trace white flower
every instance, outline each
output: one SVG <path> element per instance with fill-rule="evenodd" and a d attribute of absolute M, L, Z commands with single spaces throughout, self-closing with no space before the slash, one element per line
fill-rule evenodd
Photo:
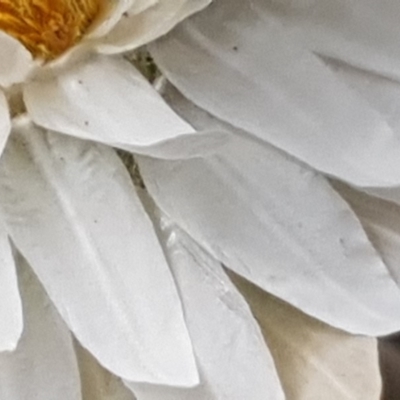
<path fill-rule="evenodd" d="M 388 204 L 336 182 L 334 189 L 327 177 L 334 177 L 392 201 L 398 201 L 396 186 L 400 183 L 400 147 L 396 137 L 397 83 L 396 55 L 397 25 L 391 19 L 400 6 L 387 2 L 383 8 L 373 1 L 309 1 L 219 0 L 149 47 L 161 71 L 186 98 L 168 83 L 163 87 L 164 100 L 120 53 L 134 49 L 161 36 L 186 17 L 206 6 L 209 0 L 170 0 L 94 1 L 0 1 L 0 134 L 3 153 L 0 159 L 0 244 L 3 266 L 0 272 L 0 397 L 9 399 L 53 399 L 132 400 L 131 390 L 139 400 L 274 400 L 377 399 L 381 390 L 375 339 L 363 337 L 391 334 L 400 328 L 400 293 L 386 266 L 399 282 L 397 206 Z M 136 189 L 112 147 L 134 152 L 146 190 Z M 252 307 L 262 329 L 267 345 L 248 305 L 221 265 L 301 310 L 309 316 L 232 276 Z M 365 23 L 376 19 L 388 26 L 381 36 Z M 386 265 L 368 239 L 363 227 L 385 259 Z M 72 343 L 72 334 L 89 353 Z M 382 74 L 381 78 L 353 67 Z M 28 31 L 17 24 L 29 22 Z"/>

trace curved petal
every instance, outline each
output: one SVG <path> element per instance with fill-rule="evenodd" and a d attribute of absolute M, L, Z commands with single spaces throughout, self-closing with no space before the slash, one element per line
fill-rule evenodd
<path fill-rule="evenodd" d="M 258 400 L 283 400 L 284 396 L 272 359 L 266 347 L 258 326 L 243 298 L 232 284 L 219 263 L 211 257 L 167 218 L 163 217 L 156 222 L 161 229 L 160 235 L 183 303 L 186 321 L 192 339 L 201 378 L 201 384 L 191 389 L 184 389 L 145 385 L 129 384 L 139 400 L 241 400 L 245 399 Z"/>
<path fill-rule="evenodd" d="M 103 38 L 97 48 L 99 52 L 111 54 L 135 49 L 154 40 L 170 31 L 177 24 L 192 14 L 200 10 L 210 4 L 211 0 L 160 0 L 150 7 L 146 7 L 142 12 L 138 13 L 138 7 L 134 4 L 132 9 L 128 11 L 118 24 L 108 35 Z"/>
<path fill-rule="evenodd" d="M 242 292 L 249 303 L 261 327 L 276 363 L 283 387 L 288 399 L 297 400 L 366 400 L 375 400 L 380 398 L 382 384 L 381 380 L 376 339 L 352 336 L 328 326 L 305 315 L 284 303 L 263 292 L 258 288 L 237 277 L 234 281 Z"/>
<path fill-rule="evenodd" d="M 204 151 L 211 151 L 222 139 L 214 135 L 197 135 L 193 128 L 174 113 L 151 86 L 130 63 L 122 59 L 113 59 L 109 57 L 98 56 L 72 67 L 63 73 L 28 83 L 24 88 L 24 97 L 28 111 L 34 122 L 45 128 L 78 137 L 103 143 L 126 150 L 168 158 L 193 157 Z M 179 141 L 175 146 L 175 139 Z"/>
<path fill-rule="evenodd" d="M 24 332 L 16 350 L 11 353 L 0 353 L 0 399 L 6 399 L 31 400 L 56 399 L 81 400 L 80 382 L 78 368 L 70 333 L 51 303 L 27 264 L 22 258 L 18 256 L 18 273 L 23 304 L 25 325 Z"/>
<path fill-rule="evenodd" d="M 7 87 L 11 86 L 11 85 L 23 82 L 35 65 L 35 64 L 29 51 L 17 40 L 6 34 L 0 30 L 0 57 L 1 61 L 0 66 L 0 86 Z"/>
<path fill-rule="evenodd" d="M 390 277 L 385 267 L 368 240 L 358 220 L 349 207 L 321 176 L 294 161 L 275 149 L 259 143 L 241 138 L 237 135 L 235 140 L 230 141 L 221 152 L 207 158 L 177 161 L 163 161 L 142 157 L 138 159 L 140 168 L 146 187 L 162 210 L 182 227 L 211 254 L 238 273 L 270 292 L 286 300 L 307 313 L 332 325 L 351 332 L 373 335 L 387 334 L 400 329 L 399 320 L 400 292 Z M 233 136 L 236 131 L 193 109 L 186 112 L 184 103 L 180 103 L 180 110 L 197 126 L 219 126 L 223 129 L 230 129 Z"/>
<path fill-rule="evenodd" d="M 100 366 L 93 356 L 78 344 L 76 346 L 76 351 L 78 359 L 82 386 L 82 396 L 83 400 L 134 400 L 136 399 L 132 393 L 122 382 L 122 381 Z"/>
<path fill-rule="evenodd" d="M 2 223 L 0 223 L 0 352 L 5 351 L 11 351 L 15 349 L 22 333 L 23 325 L 22 306 L 19 291 L 14 260 L 8 236 Z"/>
<path fill-rule="evenodd" d="M 149 47 L 158 65 L 175 86 L 198 105 L 217 117 L 230 123 L 285 151 L 321 171 L 361 186 L 391 186 L 400 184 L 400 138 L 396 137 L 386 120 L 357 93 L 351 89 L 317 56 L 286 32 L 286 26 L 274 20 L 265 21 L 253 2 L 230 0 L 219 0 L 193 18 L 185 21 L 167 37 Z"/>
<path fill-rule="evenodd" d="M 125 168 L 112 149 L 64 136 L 41 132 L 26 121 L 20 121 L 0 162 L 0 206 L 4 211 L 7 226 L 11 236 L 20 250 L 29 261 L 62 316 L 83 346 L 90 350 L 103 365 L 116 375 L 135 381 L 170 384 L 189 386 L 197 383 L 198 379 L 190 341 L 183 318 L 180 301 L 169 269 L 148 217 L 143 209 Z"/>

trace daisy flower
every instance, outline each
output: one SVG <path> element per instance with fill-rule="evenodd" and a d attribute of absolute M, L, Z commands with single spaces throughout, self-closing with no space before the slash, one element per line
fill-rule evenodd
<path fill-rule="evenodd" d="M 9 399 L 126 400 L 187 400 L 379 399 L 381 387 L 375 338 L 400 330 L 397 209 L 400 149 L 396 133 L 397 87 L 396 51 L 397 25 L 394 17 L 400 6 L 391 2 L 297 1 L 217 0 L 207 8 L 209 0 L 56 0 L 16 1 L 0 0 L 0 154 L 0 240 L 2 263 L 0 286 L 0 397 Z M 163 75 L 153 87 L 123 55 L 167 33 L 180 22 L 172 32 L 148 47 Z M 134 153 L 141 186 L 136 188 L 114 148 Z M 379 20 L 379 29 L 367 23 Z"/>

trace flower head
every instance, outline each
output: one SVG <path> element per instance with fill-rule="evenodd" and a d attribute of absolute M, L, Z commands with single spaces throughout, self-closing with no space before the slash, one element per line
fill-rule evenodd
<path fill-rule="evenodd" d="M 400 330 L 398 203 L 400 144 L 397 138 L 400 90 L 396 46 L 400 32 L 391 15 L 400 7 L 386 2 L 384 7 L 368 2 L 219 0 L 206 9 L 209 0 L 22 1 L 11 3 L 0 0 L 0 253 L 3 262 L 0 271 L 0 390 L 27 399 L 33 386 L 41 398 L 98 398 L 133 399 L 132 391 L 141 400 L 263 400 L 339 398 L 376 399 L 381 391 L 375 337 Z M 148 47 L 159 71 L 154 87 L 134 66 L 126 54 L 167 33 L 182 20 L 177 28 Z M 114 149 L 130 152 L 139 184 L 135 186 Z M 385 21 L 383 33 L 363 31 L 369 20 Z M 32 372 L 25 367 L 25 359 L 38 367 Z M 238 278 L 237 274 L 256 285 L 260 290 Z M 25 385 L 15 386 L 16 375 Z M 185 17 L 206 8 L 191 19 Z M 365 42 L 367 32 L 374 40 Z"/>

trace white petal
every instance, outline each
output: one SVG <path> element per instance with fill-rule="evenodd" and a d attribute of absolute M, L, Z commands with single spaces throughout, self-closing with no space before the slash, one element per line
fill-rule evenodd
<path fill-rule="evenodd" d="M 81 400 L 80 383 L 77 363 L 70 333 L 44 292 L 41 286 L 27 265 L 19 256 L 18 260 L 20 285 L 23 302 L 25 327 L 21 340 L 16 351 L 9 353 L 0 353 L 0 398 L 6 400 L 54 400 L 58 399 L 75 400 Z"/>
<path fill-rule="evenodd" d="M 10 351 L 15 349 L 22 333 L 23 325 L 22 308 L 17 279 L 14 260 L 7 233 L 2 223 L 0 223 L 0 351 Z"/>
<path fill-rule="evenodd" d="M 79 341 L 94 354 L 103 365 L 117 375 L 130 380 L 181 385 L 192 385 L 198 381 L 190 340 L 184 322 L 179 298 L 169 269 L 150 222 L 142 207 L 125 168 L 114 152 L 108 148 L 59 135 L 44 134 L 22 120 L 0 162 L 0 205 L 3 209 L 10 234 L 19 249 L 30 262 L 62 316 Z"/>
<path fill-rule="evenodd" d="M 159 2 L 161 0 L 135 0 L 133 5 L 132 6 L 129 10 L 129 14 L 131 15 L 135 15 L 140 13 L 153 6 Z"/>
<path fill-rule="evenodd" d="M 212 254 L 226 265 L 270 292 L 286 300 L 309 314 L 337 327 L 352 332 L 374 335 L 389 333 L 400 329 L 399 320 L 400 293 L 388 273 L 384 265 L 369 242 L 359 222 L 349 207 L 332 189 L 322 176 L 297 163 L 275 149 L 237 136 L 236 140 L 230 141 L 219 154 L 202 159 L 175 161 L 161 161 L 143 157 L 139 158 L 139 165 L 147 188 L 159 206 L 164 211 Z M 207 116 L 189 109 L 192 113 L 190 122 L 204 126 L 214 126 Z"/>
<path fill-rule="evenodd" d="M 135 398 L 131 391 L 122 383 L 122 381 L 100 366 L 91 354 L 77 344 L 76 348 L 81 376 L 82 388 L 82 400 L 135 400 Z"/>
<path fill-rule="evenodd" d="M 211 135 L 197 135 L 193 128 L 174 113 L 151 86 L 130 63 L 121 59 L 113 59 L 109 57 L 98 56 L 74 66 L 64 73 L 58 74 L 51 78 L 29 82 L 24 89 L 24 97 L 28 111 L 35 123 L 48 129 L 78 137 L 108 144 L 123 149 L 156 156 L 172 157 L 193 156 L 206 150 L 210 151 L 222 138 Z M 174 143 L 178 139 L 178 146 Z"/>
<path fill-rule="evenodd" d="M 174 277 L 183 303 L 186 320 L 193 343 L 201 378 L 201 384 L 193 389 L 182 389 L 145 385 L 129 384 L 139 400 L 241 400 L 245 399 L 258 400 L 282 400 L 284 397 L 273 361 L 266 347 L 258 326 L 243 298 L 232 284 L 219 263 L 202 250 L 197 244 L 164 217 L 160 222 L 162 231 L 161 235 Z"/>
<path fill-rule="evenodd" d="M 11 128 L 11 123 L 10 114 L 8 106 L 7 100 L 3 91 L 0 88 L 0 155 L 1 155 L 3 151 L 9 135 Z"/>
<path fill-rule="evenodd" d="M 160 0 L 151 7 L 148 7 L 140 13 L 138 13 L 138 8 L 134 5 L 132 9 L 128 11 L 115 28 L 106 37 L 102 38 L 101 44 L 97 47 L 100 52 L 105 53 L 114 53 L 123 51 L 132 50 L 152 41 L 165 34 L 181 21 L 210 4 L 211 0 Z"/>
<path fill-rule="evenodd" d="M 105 35 L 110 32 L 120 20 L 125 12 L 134 4 L 135 0 L 114 0 L 108 3 L 109 10 L 105 14 L 105 18 L 101 20 L 95 28 L 85 36 L 85 39 L 91 39 Z"/>
<path fill-rule="evenodd" d="M 373 0 L 294 0 L 275 0 L 271 1 L 253 0 L 252 5 L 259 15 L 263 16 L 264 20 L 277 19 L 285 28 L 290 35 L 300 41 L 304 47 L 324 56 L 337 59 L 358 67 L 396 78 L 400 78 L 400 51 L 397 40 L 400 36 L 400 27 L 398 23 L 398 16 L 400 12 L 400 3 L 392 0 L 377 1 Z"/>
<path fill-rule="evenodd" d="M 334 186 L 351 206 L 359 217 L 368 235 L 375 247 L 380 253 L 392 276 L 400 287 L 400 206 L 391 202 L 370 196 L 365 193 L 358 192 L 348 187 L 336 182 Z"/>
<path fill-rule="evenodd" d="M 0 32 L 0 57 L 1 61 L 0 66 L 0 86 L 8 87 L 14 84 L 23 82 L 35 64 L 29 51 L 17 40 L 1 31 Z"/>
<path fill-rule="evenodd" d="M 242 291 L 249 303 L 262 329 L 275 361 L 287 398 L 293 400 L 376 400 L 380 398 L 381 390 L 381 380 L 376 339 L 352 336 L 330 327 L 303 314 L 286 304 L 261 291 L 243 280 L 236 279 L 235 282 Z"/>
<path fill-rule="evenodd" d="M 170 80 L 191 100 L 214 115 L 282 149 L 321 171 L 362 186 L 389 186 L 400 184 L 400 142 L 382 116 L 377 112 L 357 93 L 340 80 L 320 58 L 302 46 L 294 37 L 286 33 L 279 21 L 265 21 L 251 1 L 219 0 L 193 18 L 184 22 L 168 36 L 150 47 L 157 64 Z"/>

